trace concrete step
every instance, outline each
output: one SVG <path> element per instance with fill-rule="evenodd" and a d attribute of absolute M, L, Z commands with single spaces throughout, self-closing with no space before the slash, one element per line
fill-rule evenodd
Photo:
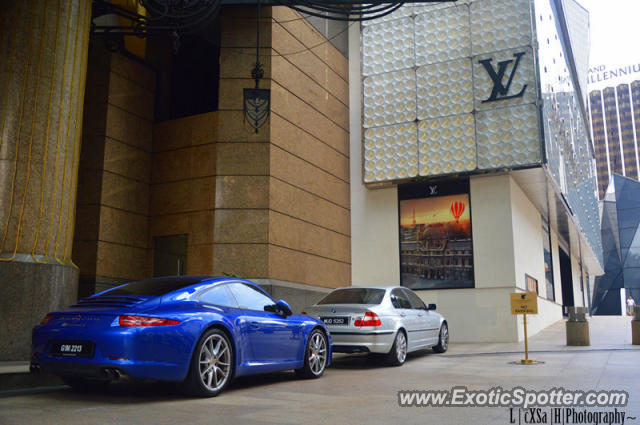
<path fill-rule="evenodd" d="M 42 387 L 47 387 L 64 385 L 60 378 L 53 375 L 45 374 L 33 374 L 29 372 L 29 362 L 11 361 L 0 362 L 0 397 L 4 393 L 22 389 Z"/>

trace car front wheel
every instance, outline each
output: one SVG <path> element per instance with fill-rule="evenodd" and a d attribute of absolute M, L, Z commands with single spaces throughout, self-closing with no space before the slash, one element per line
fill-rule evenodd
<path fill-rule="evenodd" d="M 439 335 L 439 339 L 438 344 L 433 347 L 433 351 L 436 353 L 443 353 L 447 351 L 449 342 L 449 336 L 448 327 L 445 321 L 441 326 Z"/>
<path fill-rule="evenodd" d="M 188 393 L 200 396 L 217 396 L 228 384 L 233 374 L 233 348 L 226 334 L 218 329 L 210 329 L 202 335 L 197 345 L 193 355 L 188 376 L 185 382 L 185 388 Z"/>
<path fill-rule="evenodd" d="M 320 329 L 314 329 L 311 333 L 307 342 L 303 367 L 295 371 L 299 377 L 308 379 L 319 378 L 323 374 L 327 364 L 328 356 L 328 344 L 326 335 Z"/>

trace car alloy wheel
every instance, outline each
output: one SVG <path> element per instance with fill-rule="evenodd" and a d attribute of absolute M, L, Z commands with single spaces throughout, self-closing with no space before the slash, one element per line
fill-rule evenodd
<path fill-rule="evenodd" d="M 194 351 L 188 376 L 184 383 L 184 388 L 187 393 L 200 396 L 215 396 L 219 394 L 229 382 L 233 375 L 233 364 L 234 358 L 233 347 L 227 335 L 221 329 L 210 329 L 202 335 Z"/>
<path fill-rule="evenodd" d="M 308 360 L 310 367 L 311 371 L 316 375 L 320 374 L 324 369 L 326 364 L 327 356 L 327 349 L 325 339 L 321 333 L 318 332 L 312 335 L 308 352 Z"/>
<path fill-rule="evenodd" d="M 231 352 L 228 343 L 222 335 L 214 334 L 208 337 L 202 345 L 199 356 L 199 360 L 200 378 L 203 385 L 210 391 L 219 391 L 225 384 L 229 378 L 231 369 Z"/>
<path fill-rule="evenodd" d="M 440 339 L 440 343 L 442 347 L 446 350 L 448 347 L 449 337 L 448 330 L 448 326 L 444 325 L 441 332 Z"/>
<path fill-rule="evenodd" d="M 301 369 L 297 369 L 296 372 L 301 378 L 318 378 L 323 374 L 327 364 L 328 356 L 328 345 L 326 336 L 321 330 L 315 329 L 310 334 L 305 353 L 304 365 Z"/>
<path fill-rule="evenodd" d="M 405 334 L 403 330 L 399 330 L 397 333 L 391 350 L 387 356 L 387 362 L 391 365 L 396 366 L 400 366 L 405 362 L 407 354 L 407 339 Z"/>
<path fill-rule="evenodd" d="M 448 327 L 445 321 L 441 326 L 439 336 L 438 344 L 433 347 L 433 351 L 437 353 L 443 353 L 447 351 L 448 347 L 449 340 L 449 336 Z"/>
<path fill-rule="evenodd" d="M 403 332 L 400 332 L 398 335 L 396 348 L 397 356 L 398 360 L 402 363 L 406 360 L 407 350 L 407 342 Z"/>

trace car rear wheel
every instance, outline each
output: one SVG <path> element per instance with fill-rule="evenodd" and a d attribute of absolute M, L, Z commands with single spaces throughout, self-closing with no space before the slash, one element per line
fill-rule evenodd
<path fill-rule="evenodd" d="M 387 355 L 386 359 L 388 364 L 394 366 L 400 366 L 405 362 L 407 354 L 407 339 L 405 334 L 403 330 L 399 330 L 396 335 L 393 346 L 392 346 L 391 350 Z"/>
<path fill-rule="evenodd" d="M 304 363 L 303 367 L 295 371 L 298 376 L 302 378 L 309 379 L 318 378 L 323 375 L 324 371 L 326 368 L 328 357 L 328 344 L 326 335 L 320 329 L 314 329 L 310 334 L 305 351 Z"/>
<path fill-rule="evenodd" d="M 193 355 L 188 376 L 185 382 L 185 388 L 188 393 L 193 395 L 210 397 L 218 395 L 228 384 L 233 374 L 233 348 L 226 334 L 218 329 L 210 329 L 202 335 L 197 345 Z"/>
<path fill-rule="evenodd" d="M 449 336 L 448 327 L 445 321 L 441 326 L 439 336 L 439 340 L 437 345 L 432 348 L 435 353 L 443 353 L 447 351 L 449 342 Z"/>

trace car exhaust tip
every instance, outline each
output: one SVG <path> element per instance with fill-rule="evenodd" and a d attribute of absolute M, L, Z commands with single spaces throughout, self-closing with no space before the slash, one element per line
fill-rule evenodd
<path fill-rule="evenodd" d="M 30 373 L 37 374 L 41 373 L 41 368 L 39 364 L 36 364 L 32 363 L 29 368 L 30 372 Z"/>
<path fill-rule="evenodd" d="M 120 380 L 123 376 L 123 375 L 118 369 L 110 368 L 103 368 L 103 373 L 107 378 L 111 380 L 116 381 Z"/>

